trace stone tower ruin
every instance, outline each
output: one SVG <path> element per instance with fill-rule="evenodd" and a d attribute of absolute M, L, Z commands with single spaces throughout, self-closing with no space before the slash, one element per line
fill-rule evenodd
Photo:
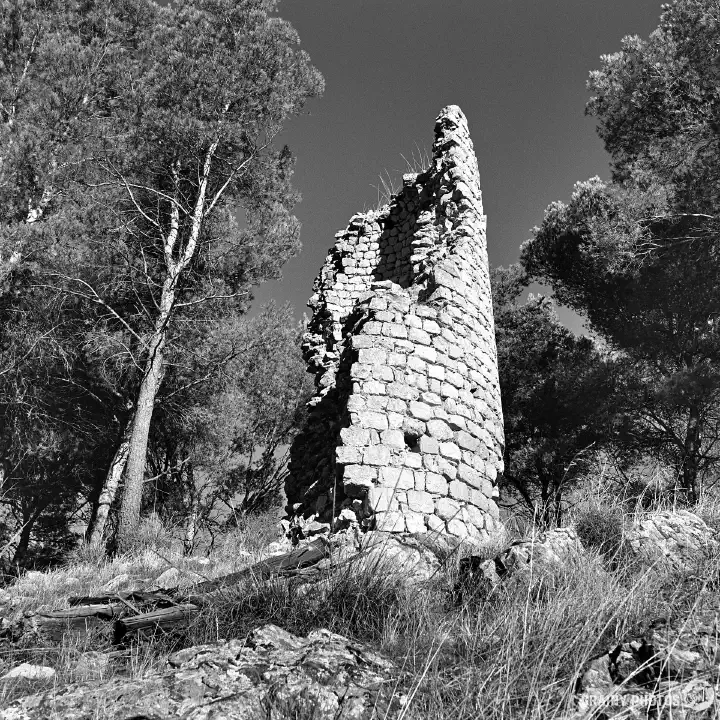
<path fill-rule="evenodd" d="M 302 344 L 305 358 L 316 379 L 316 392 L 309 404 L 307 422 L 293 444 L 286 490 L 288 515 L 296 531 L 308 535 L 356 523 L 362 528 L 411 533 L 438 532 L 478 541 L 494 532 L 498 516 L 495 483 L 502 466 L 503 432 L 485 230 L 478 167 L 465 116 L 457 106 L 447 106 L 437 117 L 431 167 L 421 173 L 403 176 L 403 189 L 379 210 L 353 216 L 347 228 L 339 233 L 315 282 L 309 305 L 314 312 Z"/>

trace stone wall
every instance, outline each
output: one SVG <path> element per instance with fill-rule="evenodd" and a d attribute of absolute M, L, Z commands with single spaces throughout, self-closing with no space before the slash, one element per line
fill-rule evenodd
<path fill-rule="evenodd" d="M 498 514 L 494 501 L 496 476 L 502 469 L 503 433 L 485 232 L 478 168 L 465 117 L 457 106 L 448 106 L 436 120 L 432 164 L 424 173 L 403 176 L 403 189 L 382 209 L 352 217 L 347 228 L 339 233 L 320 272 L 309 305 L 313 310 L 303 348 L 311 372 L 315 373 L 317 391 L 310 403 L 308 421 L 292 447 L 290 472 L 286 487 L 289 515 L 296 531 L 307 535 L 347 524 L 399 532 L 439 532 L 481 540 L 494 530 Z"/>

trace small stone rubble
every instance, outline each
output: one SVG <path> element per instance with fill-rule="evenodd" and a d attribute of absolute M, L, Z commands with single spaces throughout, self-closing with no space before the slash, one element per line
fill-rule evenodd
<path fill-rule="evenodd" d="M 252 632 L 247 641 L 235 640 L 197 646 L 179 651 L 170 657 L 168 671 L 151 673 L 140 679 L 114 677 L 100 682 L 75 683 L 50 691 L 20 698 L 0 711 L 0 720 L 45 720 L 56 717 L 71 720 L 150 718 L 154 720 L 255 720 L 261 718 L 312 718 L 316 720 L 369 720 L 373 718 L 398 718 L 405 700 L 400 683 L 403 673 L 389 660 L 367 647 L 325 630 L 314 631 L 306 638 L 300 638 L 274 625 L 267 625 Z"/>
<path fill-rule="evenodd" d="M 680 616 L 670 621 L 663 619 L 655 621 L 644 636 L 618 645 L 590 662 L 578 682 L 577 712 L 569 717 L 573 720 L 610 719 L 707 720 L 720 718 L 720 602 L 716 595 L 713 600 L 693 609 L 689 616 Z"/>
<path fill-rule="evenodd" d="M 402 191 L 378 211 L 353 216 L 346 230 L 340 231 L 314 286 L 315 293 L 309 303 L 314 312 L 304 339 L 304 353 L 317 384 L 306 425 L 293 444 L 286 491 L 293 532 L 302 537 L 350 525 L 399 533 L 440 533 L 480 542 L 498 531 L 495 479 L 502 470 L 503 432 L 485 231 L 478 168 L 465 117 L 457 106 L 448 106 L 437 117 L 431 167 L 423 173 L 404 176 Z"/>
<path fill-rule="evenodd" d="M 474 554 L 460 559 L 458 571 L 458 581 L 455 588 L 456 598 L 460 603 L 468 592 L 472 593 L 480 589 L 488 589 L 499 585 L 501 581 L 516 573 L 553 571 L 586 558 L 585 550 L 576 533 L 572 528 L 565 527 L 544 532 L 525 540 L 517 541 L 489 560 Z"/>

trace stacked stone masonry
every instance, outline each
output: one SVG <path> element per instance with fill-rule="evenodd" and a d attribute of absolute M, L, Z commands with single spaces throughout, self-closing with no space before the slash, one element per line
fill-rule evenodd
<path fill-rule="evenodd" d="M 402 190 L 379 210 L 353 216 L 347 228 L 339 233 L 320 272 L 309 305 L 314 310 L 302 347 L 311 372 L 316 376 L 316 393 L 310 403 L 307 423 L 291 448 L 290 472 L 286 486 L 288 513 L 294 528 L 305 535 L 351 524 L 394 532 L 439 532 L 479 541 L 496 531 L 495 481 L 502 468 L 503 433 L 485 230 L 477 162 L 465 117 L 457 106 L 449 106 L 437 117 L 431 166 L 421 174 L 404 175 Z"/>

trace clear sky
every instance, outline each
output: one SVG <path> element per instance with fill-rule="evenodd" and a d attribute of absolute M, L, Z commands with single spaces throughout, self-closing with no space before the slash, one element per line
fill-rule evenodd
<path fill-rule="evenodd" d="M 266 283 L 256 290 L 257 303 L 290 301 L 301 317 L 315 277 L 335 236 L 355 212 L 376 207 L 380 174 L 398 177 L 406 170 L 404 159 L 431 147 L 435 115 L 447 104 L 458 104 L 467 116 L 480 168 L 484 205 L 488 220 L 488 248 L 491 265 L 504 265 L 517 261 L 519 245 L 529 237 L 529 228 L 540 223 L 545 207 L 553 200 L 568 200 L 574 182 L 596 175 L 608 177 L 608 159 L 595 132 L 594 120 L 584 116 L 588 72 L 598 67 L 600 55 L 619 51 L 621 37 L 630 34 L 648 35 L 658 24 L 660 0 L 283 0 L 278 13 L 295 25 L 304 47 L 327 80 L 324 97 L 310 102 L 304 115 L 289 122 L 282 138 L 298 158 L 294 182 L 304 198 L 295 210 L 302 223 L 303 252 L 286 265 L 282 281 Z"/>

